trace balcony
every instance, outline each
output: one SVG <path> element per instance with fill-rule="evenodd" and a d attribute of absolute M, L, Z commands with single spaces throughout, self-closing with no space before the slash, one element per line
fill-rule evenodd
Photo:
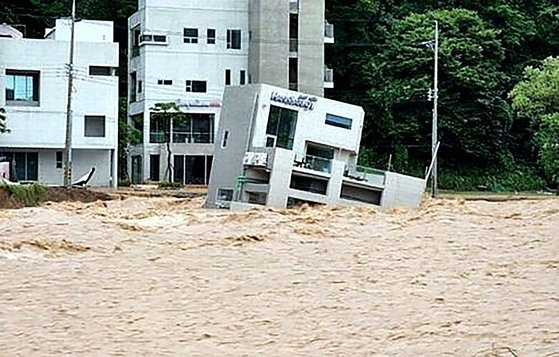
<path fill-rule="evenodd" d="M 177 131 L 173 130 L 173 136 L 172 134 L 173 143 L 201 144 L 214 144 L 214 137 L 213 132 L 199 132 L 181 131 Z"/>
<path fill-rule="evenodd" d="M 367 184 L 369 186 L 384 187 L 385 183 L 385 172 L 381 170 L 366 167 L 357 165 L 346 165 L 344 173 L 344 177 L 354 182 L 358 182 Z"/>
<path fill-rule="evenodd" d="M 327 22 L 329 21 L 325 21 L 324 28 L 324 43 L 334 43 L 334 25 L 329 23 Z"/>
<path fill-rule="evenodd" d="M 325 66 L 324 69 L 324 88 L 334 88 L 333 71 L 333 69 L 331 69 Z"/>
<path fill-rule="evenodd" d="M 301 162 L 297 160 L 297 157 L 294 161 L 293 166 L 299 168 L 315 171 L 322 173 L 329 174 L 331 173 L 331 159 L 324 158 L 310 155 L 306 155 Z"/>

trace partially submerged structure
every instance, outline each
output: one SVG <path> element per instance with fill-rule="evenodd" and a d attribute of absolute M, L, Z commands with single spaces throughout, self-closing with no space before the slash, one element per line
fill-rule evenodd
<path fill-rule="evenodd" d="M 419 205 L 425 188 L 425 179 L 357 166 L 357 159 L 363 125 L 364 112 L 361 107 L 258 83 L 241 87 L 227 87 L 224 94 L 223 103 L 215 147 L 215 156 L 209 184 L 206 206 L 242 209 L 258 205 L 264 205 L 281 208 L 298 203 L 337 204 L 371 204 L 386 207 L 404 206 L 415 207 Z"/>

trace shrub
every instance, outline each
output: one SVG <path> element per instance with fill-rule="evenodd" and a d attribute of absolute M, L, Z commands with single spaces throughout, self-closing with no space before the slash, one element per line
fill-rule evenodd
<path fill-rule="evenodd" d="M 20 201 L 27 207 L 34 207 L 43 202 L 46 196 L 46 191 L 45 187 L 37 183 L 34 183 L 30 185 L 1 185 L 0 188 L 3 189 Z"/>
<path fill-rule="evenodd" d="M 179 182 L 175 182 L 163 181 L 158 184 L 158 188 L 161 189 L 179 189 L 183 187 L 184 185 L 181 183 Z"/>

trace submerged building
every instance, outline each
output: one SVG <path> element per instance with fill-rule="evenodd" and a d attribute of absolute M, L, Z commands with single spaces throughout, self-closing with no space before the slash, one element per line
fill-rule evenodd
<path fill-rule="evenodd" d="M 63 185 L 63 151 L 65 147 L 68 68 L 70 41 L 70 20 L 57 20 L 55 28 L 47 29 L 44 39 L 29 39 L 7 26 L 0 27 L 0 107 L 6 110 L 6 124 L 11 132 L 0 135 L 0 161 L 10 162 L 10 179 L 16 181 L 37 181 L 47 185 Z M 118 66 L 118 44 L 113 41 L 113 23 L 109 21 L 95 21 L 83 20 L 76 23 L 75 32 L 75 43 L 72 129 L 72 178 L 80 177 L 95 167 L 95 174 L 89 184 L 96 186 L 117 186 L 118 106 L 118 78 L 115 71 Z"/>
<path fill-rule="evenodd" d="M 324 45 L 334 41 L 332 25 L 325 22 L 325 0 L 138 0 L 138 11 L 129 18 L 128 79 L 128 102 L 129 123 L 141 132 L 141 142 L 129 147 L 129 170 L 133 182 L 171 180 L 188 184 L 208 184 L 212 164 L 215 136 L 221 111 L 223 88 L 252 83 L 266 83 L 322 96 L 325 88 L 333 88 L 333 72 L 324 66 Z M 174 113 L 163 113 L 157 108 L 157 103 L 174 104 Z M 171 169 L 167 167 L 167 158 L 171 155 Z"/>
<path fill-rule="evenodd" d="M 206 206 L 239 209 L 260 205 L 264 205 L 281 208 L 300 203 L 333 204 L 371 204 L 386 207 L 406 206 L 415 207 L 420 204 L 425 187 L 425 179 L 419 178 L 357 166 L 357 161 L 363 125 L 364 111 L 360 107 L 278 87 L 260 84 L 226 88 L 215 148 L 214 168 L 211 173 Z"/>

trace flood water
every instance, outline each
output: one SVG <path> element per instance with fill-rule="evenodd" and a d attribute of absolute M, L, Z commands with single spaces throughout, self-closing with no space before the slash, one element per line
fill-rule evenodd
<path fill-rule="evenodd" d="M 419 210 L 378 211 L 371 208 L 303 208 L 291 210 L 259 210 L 240 213 L 201 209 L 202 199 L 132 198 L 120 201 L 52 204 L 38 208 L 0 211 L 0 356 L 132 356 L 559 356 L 559 199 L 500 202 L 445 200 L 429 201 Z"/>

